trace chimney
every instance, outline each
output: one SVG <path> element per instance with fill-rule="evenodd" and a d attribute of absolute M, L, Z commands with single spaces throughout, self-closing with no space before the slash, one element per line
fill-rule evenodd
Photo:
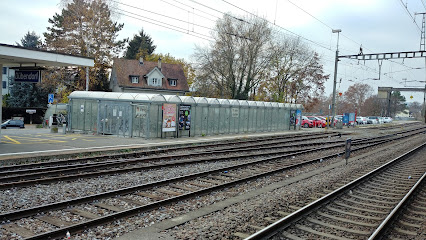
<path fill-rule="evenodd" d="M 158 67 L 161 72 L 161 58 L 159 58 L 158 61 Z"/>
<path fill-rule="evenodd" d="M 145 64 L 143 62 L 143 58 L 142 55 L 139 59 L 139 64 L 141 65 Z"/>

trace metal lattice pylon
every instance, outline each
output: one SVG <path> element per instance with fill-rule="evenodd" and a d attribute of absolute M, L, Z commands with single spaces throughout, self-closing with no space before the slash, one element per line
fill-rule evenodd
<path fill-rule="evenodd" d="M 421 36 L 420 45 L 420 51 L 425 51 L 425 13 L 421 14 L 423 15 L 422 20 Z"/>
<path fill-rule="evenodd" d="M 420 47 L 420 51 L 425 51 L 426 43 L 425 45 L 426 40 L 425 33 L 425 17 L 426 13 L 415 13 L 415 15 L 422 15 L 422 23 L 421 32 Z"/>

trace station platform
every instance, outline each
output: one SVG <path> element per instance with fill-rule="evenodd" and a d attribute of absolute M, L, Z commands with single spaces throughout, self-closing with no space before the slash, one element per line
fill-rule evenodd
<path fill-rule="evenodd" d="M 165 138 L 154 138 L 150 139 L 138 138 L 127 138 L 114 135 L 104 135 L 73 133 L 63 133 L 62 129 L 59 129 L 58 133 L 51 133 L 50 129 L 44 128 L 38 128 L 34 125 L 26 125 L 26 129 L 2 129 L 0 136 L 0 161 L 17 159 L 74 154 L 79 154 L 126 149 L 148 148 L 152 147 L 169 146 L 198 143 L 257 137 L 261 137 L 274 136 L 288 134 L 301 134 L 309 132 L 322 132 L 326 131 L 325 129 L 317 128 L 302 129 L 298 131 L 291 130 L 287 131 L 225 135 L 219 135 L 199 137 Z M 328 129 L 329 132 L 333 129 Z"/>

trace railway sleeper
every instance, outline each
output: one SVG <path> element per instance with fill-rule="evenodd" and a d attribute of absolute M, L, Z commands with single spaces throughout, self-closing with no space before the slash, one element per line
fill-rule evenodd
<path fill-rule="evenodd" d="M 372 224 L 363 222 L 360 222 L 352 220 L 345 218 L 334 216 L 327 213 L 321 212 L 322 211 L 317 211 L 317 214 L 324 217 L 329 218 L 333 220 L 340 221 L 347 223 L 353 224 L 366 227 L 372 227 L 376 226 L 376 224 Z"/>
<path fill-rule="evenodd" d="M 323 227 L 336 229 L 342 231 L 360 235 L 369 235 L 370 233 L 370 231 L 365 231 L 353 229 L 336 225 L 331 223 L 327 223 L 310 217 L 309 217 L 305 219 L 312 223 L 323 226 Z"/>
<path fill-rule="evenodd" d="M 356 213 L 346 211 L 329 206 L 326 206 L 327 209 L 334 212 L 341 214 L 347 215 L 360 218 L 364 218 L 366 219 L 379 221 L 383 219 L 384 218 L 372 216 L 366 216 Z"/>
<path fill-rule="evenodd" d="M 36 218 L 42 221 L 57 227 L 71 226 L 72 224 L 72 223 L 65 221 L 63 221 L 59 219 L 54 217 L 44 216 L 38 216 Z"/>

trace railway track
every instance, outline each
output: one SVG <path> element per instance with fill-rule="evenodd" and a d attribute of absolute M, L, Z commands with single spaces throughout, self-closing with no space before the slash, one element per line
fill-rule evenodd
<path fill-rule="evenodd" d="M 423 190 L 426 167 L 425 154 L 426 156 L 426 142 L 403 155 L 328 194 L 321 198 L 293 212 L 265 228 L 259 227 L 260 231 L 246 238 L 247 240 L 260 239 L 378 239 L 383 236 L 385 232 L 390 233 L 389 239 L 396 231 L 401 239 L 412 239 L 418 237 L 418 232 L 407 230 L 422 227 L 426 218 L 426 208 L 421 208 L 426 201 Z M 407 208 L 409 201 L 405 201 L 416 191 L 420 192 L 416 200 L 412 201 L 407 209 L 416 211 L 416 218 L 406 213 L 405 221 L 401 220 L 395 225 L 391 224 L 392 220 L 401 210 Z"/>
<path fill-rule="evenodd" d="M 426 193 L 425 186 L 426 178 L 425 173 L 420 181 L 418 181 L 419 186 L 415 188 L 410 196 L 405 199 L 406 203 L 403 207 L 398 208 L 395 212 L 383 226 L 377 231 L 377 235 L 382 235 L 384 239 L 425 239 L 426 237 L 425 229 L 426 213 Z"/>
<path fill-rule="evenodd" d="M 183 165 L 205 163 L 211 161 L 224 161 L 237 160 L 250 162 L 254 158 L 261 156 L 286 155 L 291 156 L 318 151 L 323 151 L 344 147 L 344 140 L 340 139 L 336 140 L 328 140 L 328 136 L 338 136 L 335 134 L 325 135 L 327 140 L 319 142 L 310 142 L 306 143 L 290 144 L 288 139 L 281 140 L 265 141 L 260 142 L 257 146 L 251 145 L 224 146 L 221 148 L 209 149 L 204 151 L 200 150 L 193 152 L 175 154 L 177 153 L 164 154 L 159 156 L 103 161 L 99 161 L 87 163 L 70 164 L 70 161 L 64 161 L 61 165 L 49 166 L 38 164 L 28 164 L 23 167 L 15 166 L 10 166 L 0 171 L 0 189 L 6 189 L 14 187 L 19 187 L 77 179 L 88 178 L 134 171 L 144 171 L 167 167 L 174 167 L 179 165 Z M 362 138 L 353 140 L 353 145 L 367 145 L 376 142 L 386 142 L 395 138 L 395 134 L 389 134 L 376 138 Z M 399 134 L 412 134 L 425 129 L 423 128 L 417 128 L 400 132 Z M 316 139 L 320 136 L 313 136 Z M 76 162 L 74 158 L 71 162 Z"/>
<path fill-rule="evenodd" d="M 170 204 L 212 192 L 225 189 L 231 186 L 274 174 L 279 174 L 286 170 L 332 158 L 343 152 L 333 154 L 314 159 L 297 161 L 295 159 L 283 159 L 292 155 L 286 154 L 264 157 L 264 159 L 242 164 L 184 176 L 180 177 L 123 189 L 103 193 L 51 204 L 0 214 L 0 219 L 8 224 L 1 226 L 11 233 L 16 234 L 32 239 L 43 239 L 59 237 L 63 237 L 66 231 L 73 233 L 108 222 L 154 209 Z M 380 144 L 409 136 L 410 131 L 403 134 L 395 135 L 391 138 L 382 137 L 369 144 Z M 36 229 L 32 232 L 27 229 L 33 229 L 32 224 L 41 222 L 48 225 L 51 231 L 43 233 Z M 372 145 L 365 144 L 353 151 L 364 149 Z M 425 130 L 421 129 L 412 133 Z"/>

